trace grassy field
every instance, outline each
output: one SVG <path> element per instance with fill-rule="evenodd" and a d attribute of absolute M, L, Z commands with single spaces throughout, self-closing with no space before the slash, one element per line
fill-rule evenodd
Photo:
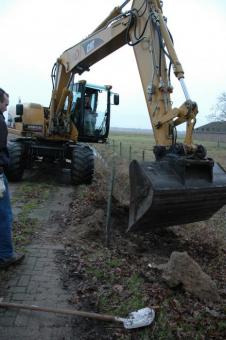
<path fill-rule="evenodd" d="M 152 150 L 155 144 L 155 140 L 153 134 L 143 133 L 144 134 L 117 132 L 111 132 L 108 146 L 112 147 L 116 153 L 121 156 L 125 159 L 149 160 L 153 160 L 154 158 Z M 222 142 L 219 145 L 217 141 L 202 141 L 194 138 L 194 144 L 202 144 L 207 150 L 207 155 L 212 158 L 217 162 L 219 162 L 226 169 L 226 143 Z M 178 136 L 178 142 L 183 142 L 183 136 Z"/>
<path fill-rule="evenodd" d="M 109 143 L 109 147 L 110 145 L 114 149 L 117 154 L 120 154 L 120 144 L 121 146 L 121 156 L 126 159 L 135 159 L 142 160 L 143 155 L 143 151 L 145 151 L 145 159 L 153 159 L 153 154 L 152 150 L 154 145 L 155 144 L 153 135 L 149 134 L 143 134 L 123 133 L 118 132 L 116 133 L 112 133 L 110 134 Z"/>

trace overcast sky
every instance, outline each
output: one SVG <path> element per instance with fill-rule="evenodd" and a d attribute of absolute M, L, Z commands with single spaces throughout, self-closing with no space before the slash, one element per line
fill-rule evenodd
<path fill-rule="evenodd" d="M 92 32 L 109 13 L 113 8 L 121 4 L 123 0 L 21 0 L 0 0 L 1 63 L 0 72 L 0 86 L 10 93 L 10 104 L 16 104 L 19 97 L 25 102 L 34 102 L 49 106 L 51 94 L 51 80 L 50 75 L 53 64 L 63 51 L 76 44 Z M 226 0 L 164 0 L 164 14 L 168 19 L 168 26 L 173 36 L 175 48 L 185 72 L 185 79 L 191 98 L 198 103 L 199 109 L 196 127 L 208 122 L 207 118 L 218 97 L 226 88 Z M 79 79 L 85 79 L 89 82 L 99 84 L 111 84 L 114 91 L 120 94 L 120 107 L 113 107 L 112 113 L 111 126 L 116 127 L 150 128 L 150 123 L 132 47 L 125 46 L 92 67 L 90 71 L 83 74 Z M 175 106 L 180 106 L 184 101 L 183 92 L 176 82 L 172 99 Z M 127 5 L 125 9 L 129 9 L 131 5 Z"/>

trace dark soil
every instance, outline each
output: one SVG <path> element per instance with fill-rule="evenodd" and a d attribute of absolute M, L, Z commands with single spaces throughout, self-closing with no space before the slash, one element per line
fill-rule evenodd
<path fill-rule="evenodd" d="M 77 326 L 81 328 L 82 339 L 192 339 L 223 339 L 226 331 L 225 312 L 226 291 L 225 286 L 225 276 L 226 272 L 224 247 L 216 232 L 211 227 L 211 220 L 208 224 L 202 223 L 185 226 L 180 226 L 143 234 L 126 233 L 128 218 L 128 205 L 123 205 L 113 198 L 111 213 L 111 229 L 110 246 L 106 246 L 106 231 L 107 193 L 108 184 L 106 174 L 102 171 L 96 173 L 96 181 L 89 187 L 81 186 L 79 196 L 76 194 L 71 204 L 69 213 L 62 228 L 61 232 L 65 237 L 65 254 L 63 260 L 62 280 L 64 284 L 71 292 L 70 302 L 74 308 L 126 317 L 130 312 L 143 307 L 153 307 L 156 312 L 156 318 L 153 325 L 143 329 L 125 330 L 121 325 L 92 320 L 87 320 L 84 324 L 78 319 Z M 160 271 L 155 268 L 156 264 L 166 263 L 174 250 L 181 251 L 186 251 L 216 283 L 222 300 L 218 303 L 201 301 L 179 287 L 175 289 L 171 289 L 163 282 Z M 218 221 L 225 215 L 225 211 L 219 212 Z M 202 238 L 205 231 L 206 238 Z"/>

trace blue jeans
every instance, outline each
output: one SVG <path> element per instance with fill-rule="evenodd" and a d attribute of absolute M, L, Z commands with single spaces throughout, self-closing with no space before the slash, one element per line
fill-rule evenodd
<path fill-rule="evenodd" d="M 13 222 L 12 212 L 9 194 L 8 183 L 8 182 L 5 176 L 4 175 L 4 180 L 6 188 L 6 190 L 2 198 L 0 198 L 0 259 L 4 259 L 9 258 L 13 256 L 13 251 L 12 230 L 12 220 Z"/>

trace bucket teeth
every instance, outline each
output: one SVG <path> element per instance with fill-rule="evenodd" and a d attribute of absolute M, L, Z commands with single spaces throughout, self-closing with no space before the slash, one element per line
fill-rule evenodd
<path fill-rule="evenodd" d="M 176 225 L 200 221 L 208 219 L 222 207 L 226 204 L 226 173 L 220 165 L 208 159 L 204 160 L 193 160 L 184 158 L 175 161 L 169 160 L 139 163 L 133 160 L 130 165 L 130 206 L 128 231 L 139 230 L 144 231 L 148 231 L 154 228 L 161 228 Z"/>

